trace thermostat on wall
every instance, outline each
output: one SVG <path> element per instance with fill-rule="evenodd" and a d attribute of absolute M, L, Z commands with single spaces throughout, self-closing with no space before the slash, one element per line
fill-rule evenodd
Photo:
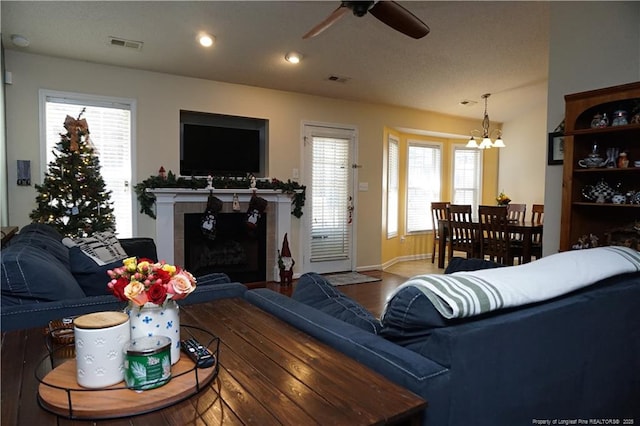
<path fill-rule="evenodd" d="M 31 186 L 31 179 L 30 160 L 17 160 L 17 185 L 22 186 Z"/>

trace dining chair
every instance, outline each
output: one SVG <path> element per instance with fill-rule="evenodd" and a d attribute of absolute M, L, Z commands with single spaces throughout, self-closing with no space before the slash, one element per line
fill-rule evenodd
<path fill-rule="evenodd" d="M 507 205 L 507 210 L 508 220 L 514 222 L 524 222 L 526 215 L 526 204 L 511 203 Z M 519 233 L 511 233 L 510 237 L 511 237 L 512 242 L 518 241 L 522 241 L 523 235 Z"/>
<path fill-rule="evenodd" d="M 534 234 L 532 237 L 531 250 L 531 255 L 537 259 L 542 258 L 542 232 Z M 544 205 L 540 204 L 532 204 L 532 213 L 531 220 L 532 224 L 543 225 L 544 213 Z"/>
<path fill-rule="evenodd" d="M 488 206 L 482 205 L 478 207 L 479 219 L 479 236 L 481 248 L 481 257 L 489 256 L 489 260 L 510 266 L 514 264 L 514 258 L 521 257 L 522 249 L 512 245 L 511 234 L 508 229 L 509 217 L 508 211 L 504 207 L 498 206 Z"/>
<path fill-rule="evenodd" d="M 441 236 L 439 230 L 439 220 L 447 220 L 447 208 L 450 203 L 448 202 L 431 202 L 431 209 L 433 232 L 433 240 L 432 263 L 435 263 L 436 244 L 447 244 L 448 239 L 445 235 L 444 242 Z"/>
<path fill-rule="evenodd" d="M 449 260 L 453 259 L 453 251 L 460 251 L 465 252 L 468 259 L 480 256 L 480 246 L 478 238 L 478 229 L 472 220 L 472 205 L 458 205 L 450 204 L 448 207 L 448 212 L 447 216 L 449 241 L 448 240 L 449 254 Z"/>
<path fill-rule="evenodd" d="M 532 204 L 532 211 L 531 220 L 533 224 L 543 224 L 544 212 L 544 205 L 542 204 Z"/>
<path fill-rule="evenodd" d="M 507 205 L 508 219 L 514 221 L 520 222 L 525 220 L 526 212 L 526 204 L 511 203 Z"/>

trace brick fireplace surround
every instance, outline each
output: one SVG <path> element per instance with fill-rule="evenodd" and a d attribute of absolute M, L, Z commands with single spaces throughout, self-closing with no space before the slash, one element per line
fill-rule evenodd
<path fill-rule="evenodd" d="M 204 213 L 210 189 L 164 188 L 159 188 L 150 190 L 156 197 L 156 241 L 158 258 L 172 264 L 184 265 L 184 214 L 193 213 Z M 291 197 L 278 191 L 267 189 L 257 189 L 256 194 L 268 201 L 266 212 L 267 222 L 267 254 L 265 275 L 269 281 L 279 281 L 279 271 L 277 265 L 277 252 L 286 232 L 290 234 L 291 222 Z M 211 189 L 212 194 L 223 202 L 222 212 L 232 212 L 233 195 L 237 193 L 240 203 L 240 212 L 246 212 L 254 189 Z"/>

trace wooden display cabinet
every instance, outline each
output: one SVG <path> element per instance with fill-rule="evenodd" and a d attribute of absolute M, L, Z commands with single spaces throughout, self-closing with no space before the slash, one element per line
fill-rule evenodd
<path fill-rule="evenodd" d="M 583 235 L 595 234 L 599 241 L 599 245 L 606 245 L 610 238 L 606 237 L 611 231 L 640 221 L 640 195 L 633 197 L 622 204 L 614 204 L 609 196 L 603 203 L 588 199 L 582 194 L 586 187 L 596 185 L 602 181 L 623 193 L 640 193 L 640 167 L 634 167 L 634 161 L 640 160 L 640 124 L 631 122 L 633 115 L 640 112 L 640 81 L 628 84 L 573 94 L 566 95 L 563 181 L 560 250 L 565 251 L 571 249 Z M 602 159 L 607 159 L 607 149 L 616 148 L 627 153 L 630 165 L 626 168 L 618 167 L 617 162 L 615 167 L 582 168 L 578 163 L 592 152 L 595 143 Z M 616 110 L 624 110 L 628 112 L 627 125 L 611 126 Z M 606 114 L 610 121 L 607 127 L 597 128 L 591 127 L 595 114 Z"/>

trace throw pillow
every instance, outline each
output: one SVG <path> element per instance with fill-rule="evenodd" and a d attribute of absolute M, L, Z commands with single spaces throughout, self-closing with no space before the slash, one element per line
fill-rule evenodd
<path fill-rule="evenodd" d="M 88 256 L 98 265 L 102 266 L 125 258 L 129 257 L 120 244 L 116 236 L 111 232 L 98 232 L 88 237 L 73 239 L 74 243 Z"/>
<path fill-rule="evenodd" d="M 380 321 L 362 306 L 338 290 L 333 286 L 323 277 L 316 273 L 307 273 L 302 275 L 299 280 L 291 298 L 319 310 L 336 318 L 356 326 L 364 330 L 377 334 L 381 327 Z"/>
<path fill-rule="evenodd" d="M 88 296 L 93 296 L 111 294 L 108 289 L 107 285 L 110 279 L 106 271 L 123 266 L 121 259 L 113 262 L 102 265 L 98 265 L 93 259 L 82 251 L 79 246 L 69 248 L 69 256 L 71 267 L 71 272 L 84 292 Z"/>
<path fill-rule="evenodd" d="M 409 286 L 402 289 L 388 302 L 382 320 L 382 328 L 380 332 L 381 336 L 401 344 L 405 342 L 409 343 L 414 340 L 430 335 L 432 329 L 449 325 L 448 321 L 439 313 L 424 293 L 417 288 Z"/>

